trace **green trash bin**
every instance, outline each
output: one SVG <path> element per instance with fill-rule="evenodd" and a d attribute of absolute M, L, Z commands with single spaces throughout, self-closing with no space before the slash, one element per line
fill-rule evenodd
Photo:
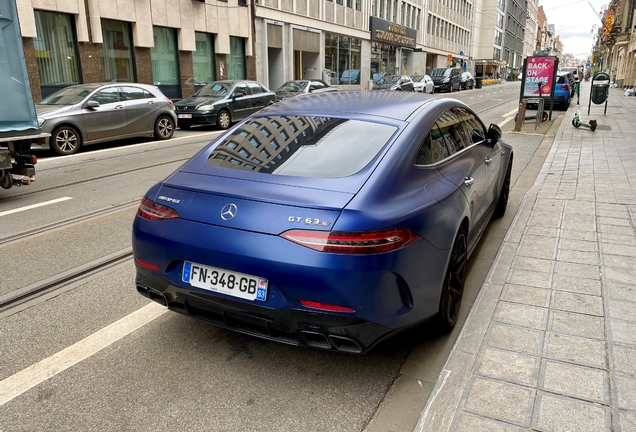
<path fill-rule="evenodd" d="M 608 97 L 610 80 L 610 76 L 607 74 L 602 72 L 595 75 L 592 80 L 591 99 L 593 103 L 599 105 L 605 103 Z"/>
<path fill-rule="evenodd" d="M 475 77 L 475 88 L 478 89 L 482 88 L 482 82 L 483 78 L 481 77 Z"/>

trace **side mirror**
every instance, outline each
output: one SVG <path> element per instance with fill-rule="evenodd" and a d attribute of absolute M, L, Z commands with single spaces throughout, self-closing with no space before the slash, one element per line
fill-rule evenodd
<path fill-rule="evenodd" d="M 87 108 L 98 108 L 100 105 L 100 103 L 94 100 L 89 100 L 86 105 Z"/>
<path fill-rule="evenodd" d="M 500 140 L 502 136 L 502 132 L 500 128 L 497 124 L 493 123 L 491 123 L 488 129 L 486 138 L 494 142 L 496 142 Z"/>

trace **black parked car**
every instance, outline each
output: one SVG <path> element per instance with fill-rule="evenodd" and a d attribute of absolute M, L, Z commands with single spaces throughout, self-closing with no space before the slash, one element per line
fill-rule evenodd
<path fill-rule="evenodd" d="M 192 125 L 215 124 L 221 129 L 228 129 L 232 123 L 243 119 L 265 107 L 274 103 L 277 95 L 259 83 L 254 81 L 241 80 L 211 81 L 190 97 L 175 103 L 175 109 L 177 114 L 179 126 L 183 129 L 189 129 Z"/>
<path fill-rule="evenodd" d="M 450 68 L 435 68 L 430 75 L 434 83 L 434 90 L 436 93 L 444 90 L 451 92 L 455 90 L 461 90 L 461 69 L 456 67 Z"/>
<path fill-rule="evenodd" d="M 467 71 L 462 73 L 461 78 L 461 88 L 464 89 L 474 89 L 475 83 L 475 81 L 473 75 L 469 72 Z"/>
<path fill-rule="evenodd" d="M 372 90 L 382 90 L 405 91 L 414 91 L 414 84 L 412 80 L 409 76 L 401 75 L 385 75 L 376 81 L 373 86 Z"/>

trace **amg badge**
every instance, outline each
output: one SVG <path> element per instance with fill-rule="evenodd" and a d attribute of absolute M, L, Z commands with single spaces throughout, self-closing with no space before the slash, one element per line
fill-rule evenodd
<path fill-rule="evenodd" d="M 306 218 L 291 216 L 289 216 L 288 219 L 289 222 L 299 223 L 303 223 L 303 221 L 305 225 L 319 226 L 326 227 L 328 226 L 332 223 L 328 221 L 322 221 L 318 219 L 314 218 Z"/>

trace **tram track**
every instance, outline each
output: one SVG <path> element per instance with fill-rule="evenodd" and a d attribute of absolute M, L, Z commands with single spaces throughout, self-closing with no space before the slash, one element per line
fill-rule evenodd
<path fill-rule="evenodd" d="M 141 196 L 139 198 L 129 202 L 91 212 L 78 216 L 39 227 L 26 231 L 8 236 L 0 239 L 0 246 L 15 241 L 56 229 L 72 225 L 113 213 L 138 206 L 142 198 Z"/>
<path fill-rule="evenodd" d="M 132 247 L 126 248 L 59 274 L 45 280 L 37 282 L 21 289 L 12 292 L 0 297 L 0 319 L 26 308 L 31 302 L 55 296 L 72 289 L 98 274 L 127 261 L 132 258 Z"/>

